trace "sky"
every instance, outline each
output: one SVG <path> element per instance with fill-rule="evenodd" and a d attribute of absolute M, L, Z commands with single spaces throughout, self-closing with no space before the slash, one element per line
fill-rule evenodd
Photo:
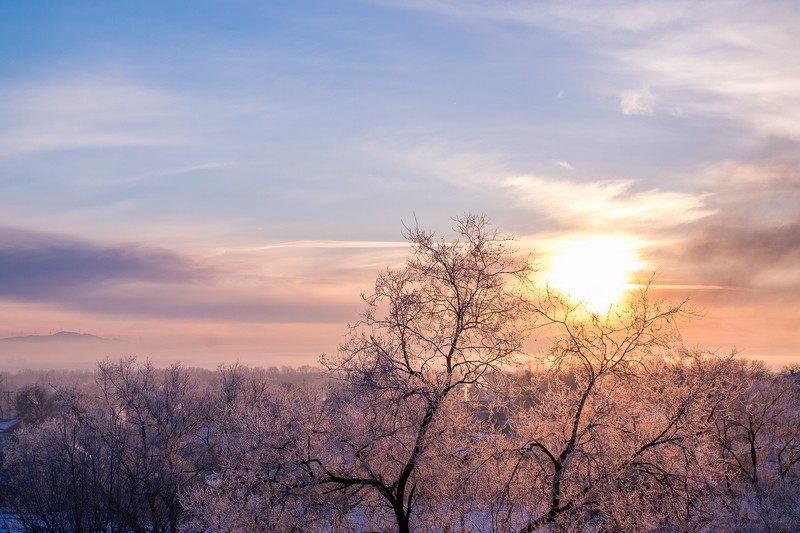
<path fill-rule="evenodd" d="M 479 212 L 537 256 L 543 269 L 565 243 L 594 236 L 622 241 L 638 258 L 639 273 L 671 301 L 687 300 L 703 317 L 683 326 L 687 346 L 763 359 L 773 368 L 800 361 L 800 150 L 800 4 L 789 1 L 620 1 L 332 0 L 318 1 L 194 0 L 119 2 L 10 1 L 0 3 L 0 337 L 77 331 L 120 340 L 111 352 L 211 368 L 233 359 L 260 366 L 316 364 L 320 353 L 334 351 L 363 308 L 361 298 L 384 268 L 401 266 L 410 249 L 403 242 L 403 227 L 415 224 L 449 237 L 455 216 Z M 109 349 L 21 353 L 0 347 L 0 367 L 89 367 Z"/>

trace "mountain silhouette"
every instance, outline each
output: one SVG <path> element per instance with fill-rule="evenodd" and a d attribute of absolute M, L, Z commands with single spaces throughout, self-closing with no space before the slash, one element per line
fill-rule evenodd
<path fill-rule="evenodd" d="M 31 335 L 8 337 L 0 339 L 0 342 L 30 342 L 32 343 L 61 342 L 65 341 L 70 342 L 114 342 L 115 340 L 101 337 L 90 334 L 65 331 L 61 331 L 54 334 L 48 335 Z"/>

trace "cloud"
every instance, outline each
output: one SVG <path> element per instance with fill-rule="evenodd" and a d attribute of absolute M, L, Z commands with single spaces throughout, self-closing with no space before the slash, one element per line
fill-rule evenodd
<path fill-rule="evenodd" d="M 249 286 L 230 286 L 218 281 L 206 286 L 166 285 L 159 287 L 149 285 L 123 284 L 116 286 L 97 287 L 72 303 L 72 308 L 96 314 L 126 316 L 155 317 L 220 322 L 281 323 L 328 323 L 345 322 L 348 318 L 354 318 L 360 308 L 358 304 L 358 293 L 353 293 L 351 298 L 338 298 L 323 294 L 311 294 L 289 283 L 285 290 L 274 287 L 265 287 L 255 283 Z"/>
<path fill-rule="evenodd" d="M 57 150 L 153 146 L 166 144 L 175 145 L 185 142 L 185 136 L 173 128 L 165 128 L 164 125 L 182 116 L 186 105 L 185 98 L 124 81 L 74 79 L 33 85 L 4 86 L 0 91 L 0 113 L 4 118 L 0 128 L 0 157 L 28 155 Z"/>
<path fill-rule="evenodd" d="M 800 263 L 800 222 L 771 223 L 730 215 L 710 220 L 701 230 L 682 241 L 658 250 L 658 260 L 663 267 L 658 274 L 668 282 L 678 279 L 688 285 L 673 292 L 671 299 L 688 298 L 692 306 L 701 310 L 705 318 L 695 324 L 688 324 L 685 330 L 689 339 L 705 347 L 726 350 L 736 346 L 749 356 L 782 358 L 797 361 L 800 338 L 795 319 L 800 312 L 800 278 L 797 267 Z M 716 290 L 697 290 L 708 285 Z"/>
<path fill-rule="evenodd" d="M 106 186 L 113 186 L 130 184 L 170 177 L 181 176 L 211 170 L 215 170 L 233 167 L 238 163 L 230 162 L 206 162 L 167 168 L 118 178 L 107 178 L 91 180 L 83 180 L 87 185 Z"/>
<path fill-rule="evenodd" d="M 519 206 L 525 206 L 542 213 L 567 227 L 575 227 L 600 229 L 604 227 L 623 226 L 629 229 L 640 228 L 648 231 L 673 227 L 696 221 L 714 213 L 705 207 L 706 195 L 664 191 L 656 189 L 639 192 L 632 191 L 635 182 L 628 180 L 614 180 L 582 182 L 547 179 L 535 176 L 518 176 L 502 180 L 501 185 L 509 191 Z"/>
<path fill-rule="evenodd" d="M 186 258 L 167 250 L 135 244 L 103 246 L 68 237 L 53 234 L 39 233 L 10 228 L 0 228 L 0 297 L 43 299 L 51 295 L 72 294 L 87 287 L 125 282 L 143 282 L 159 284 L 196 281 L 208 277 L 209 272 L 194 265 Z"/>
<path fill-rule="evenodd" d="M 797 275 L 797 266 L 800 262 L 800 221 L 782 224 L 759 224 L 753 221 L 741 220 L 724 226 L 718 224 L 710 225 L 684 245 L 682 252 L 688 262 L 697 266 L 707 282 L 751 288 L 768 285 L 800 288 L 800 279 Z"/>
<path fill-rule="evenodd" d="M 648 115 L 653 113 L 654 109 L 654 101 L 653 96 L 649 88 L 644 88 L 623 93 L 620 99 L 620 107 L 623 114 L 628 115 Z"/>
<path fill-rule="evenodd" d="M 191 257 L 171 250 L 132 243 L 99 244 L 63 235 L 0 227 L 0 300 L 44 304 L 60 309 L 105 316 L 206 320 L 223 322 L 340 323 L 356 316 L 361 307 L 359 301 L 360 291 L 367 287 L 377 272 L 405 258 L 407 243 L 376 243 L 321 241 L 225 250 L 201 257 Z"/>
<path fill-rule="evenodd" d="M 741 193 L 748 193 L 744 198 L 745 202 L 751 205 L 756 200 L 755 196 L 761 196 L 765 194 L 782 196 L 788 193 L 800 194 L 800 170 L 798 166 L 800 162 L 790 151 L 791 157 L 744 160 L 729 159 L 716 162 L 705 169 L 702 176 L 708 183 L 722 191 L 733 191 L 741 198 Z"/>
<path fill-rule="evenodd" d="M 642 91 L 626 91 L 625 85 L 646 84 L 659 94 L 658 104 L 673 114 L 693 114 L 746 124 L 761 133 L 800 140 L 800 63 L 790 51 L 800 48 L 800 35 L 796 30 L 796 22 L 800 16 L 800 3 L 781 1 L 696 2 L 668 0 L 568 2 L 548 1 L 531 3 L 522 0 L 497 3 L 463 0 L 381 0 L 397 8 L 431 12 L 457 20 L 467 20 L 473 25 L 489 25 L 513 31 L 522 26 L 563 36 L 583 50 L 602 73 L 592 83 L 593 89 L 621 99 L 622 112 L 649 113 L 655 111 L 655 102 Z"/>
<path fill-rule="evenodd" d="M 374 249 L 397 248 L 409 248 L 410 244 L 405 241 L 354 241 L 332 240 L 306 240 L 302 241 L 291 241 L 239 249 L 241 251 L 255 251 L 286 248 L 307 249 Z"/>
<path fill-rule="evenodd" d="M 501 154 L 482 145 L 478 149 L 469 143 L 463 144 L 443 140 L 444 135 L 440 131 L 434 132 L 425 131 L 394 135 L 379 142 L 374 139 L 364 139 L 357 148 L 366 156 L 380 160 L 383 165 L 399 169 L 406 175 L 422 175 L 426 178 L 433 176 L 445 182 L 461 187 L 484 187 L 487 177 L 499 175 L 504 168 Z"/>

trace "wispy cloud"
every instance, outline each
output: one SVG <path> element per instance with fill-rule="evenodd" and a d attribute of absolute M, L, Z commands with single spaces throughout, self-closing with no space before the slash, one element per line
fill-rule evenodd
<path fill-rule="evenodd" d="M 348 241 L 326 240 L 306 240 L 302 241 L 291 241 L 265 245 L 235 249 L 238 251 L 259 251 L 277 249 L 374 249 L 397 248 L 409 248 L 409 243 L 404 241 Z"/>
<path fill-rule="evenodd" d="M 7 86 L 0 88 L 0 113 L 4 118 L 0 126 L 0 157 L 27 155 L 54 150 L 164 145 L 175 145 L 186 141 L 176 130 L 163 127 L 170 119 L 174 120 L 186 105 L 178 96 L 129 82 L 102 80 L 79 80 L 75 79 L 28 85 Z"/>
<path fill-rule="evenodd" d="M 484 25 L 510 22 L 562 35 L 584 49 L 602 73 L 591 86 L 620 100 L 622 112 L 639 114 L 664 109 L 671 113 L 695 114 L 744 123 L 765 134 L 800 139 L 800 65 L 790 51 L 800 48 L 800 35 L 796 30 L 796 22 L 800 16 L 800 4 L 782 1 L 699 2 L 664 0 L 647 0 L 633 3 L 610 0 L 591 2 L 532 2 L 516 1 L 493 3 L 465 0 L 380 0 L 401 9 L 415 9 Z M 648 91 L 630 91 L 630 82 L 648 85 L 659 97 L 657 103 Z"/>
<path fill-rule="evenodd" d="M 460 187 L 484 187 L 488 180 L 502 174 L 504 167 L 501 155 L 487 149 L 471 150 L 467 143 L 459 143 L 453 140 L 448 140 L 442 131 L 424 131 L 390 137 L 378 143 L 373 139 L 364 139 L 357 148 L 367 156 L 380 160 L 382 164 L 399 170 L 407 174 L 433 177 Z"/>
<path fill-rule="evenodd" d="M 747 192 L 746 196 L 737 196 L 745 202 L 752 205 L 757 196 L 770 195 L 784 195 L 788 192 L 800 193 L 800 160 L 795 153 L 789 152 L 790 157 L 772 158 L 755 158 L 748 160 L 727 159 L 718 161 L 704 169 L 700 176 L 709 186 L 713 186 L 723 191 L 738 193 Z"/>
<path fill-rule="evenodd" d="M 681 19 L 651 35 L 643 35 L 628 44 L 621 44 L 611 49 L 610 56 L 620 69 L 632 76 L 637 76 L 660 89 L 663 106 L 683 112 L 724 118 L 728 120 L 747 123 L 762 133 L 800 140 L 800 66 L 786 51 L 800 47 L 800 41 L 793 23 L 800 14 L 800 7 L 788 3 L 761 2 L 743 4 L 736 7 L 722 3 L 702 4 L 697 12 L 685 12 Z M 743 17 L 741 11 L 749 14 Z"/>
<path fill-rule="evenodd" d="M 218 170 L 237 166 L 236 162 L 210 162 L 200 163 L 168 168 L 127 176 L 116 178 L 107 178 L 100 180 L 84 180 L 81 184 L 100 186 L 112 186 L 123 185 L 170 177 L 179 176 L 210 170 Z"/>
<path fill-rule="evenodd" d="M 98 315 L 131 316 L 150 318 L 209 320 L 224 322 L 341 322 L 359 311 L 358 297 L 375 273 L 406 254 L 406 243 L 386 242 L 382 243 L 321 241 L 222 251 L 196 258 L 167 249 L 133 243 L 97 243 L 62 235 L 0 227 L 0 300 L 43 303 L 56 308 Z M 385 254 L 386 249 L 403 252 Z"/>
<path fill-rule="evenodd" d="M 714 213 L 705 204 L 706 195 L 667 191 L 655 189 L 638 192 L 632 190 L 636 182 L 627 180 L 582 182 L 548 179 L 535 176 L 518 176 L 502 180 L 501 185 L 508 190 L 518 205 L 530 207 L 567 227 L 600 228 L 621 225 L 630 229 L 649 230 L 669 228 L 696 221 Z"/>
<path fill-rule="evenodd" d="M 654 107 L 654 99 L 652 93 L 649 88 L 644 88 L 625 92 L 620 96 L 620 107 L 623 114 L 630 115 L 648 115 L 653 113 Z"/>

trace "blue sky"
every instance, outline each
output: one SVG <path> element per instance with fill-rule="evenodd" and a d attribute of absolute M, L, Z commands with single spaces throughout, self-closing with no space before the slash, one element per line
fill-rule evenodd
<path fill-rule="evenodd" d="M 148 340 L 148 350 L 174 339 L 209 347 L 205 358 L 238 356 L 249 362 L 305 364 L 337 346 L 344 324 L 358 316 L 360 295 L 383 267 L 403 261 L 402 226 L 414 222 L 447 235 L 453 217 L 466 212 L 484 213 L 545 261 L 559 242 L 587 234 L 620 235 L 634 243 L 645 267 L 674 298 L 691 298 L 707 317 L 687 327 L 688 341 L 722 352 L 737 346 L 747 354 L 782 363 L 797 355 L 800 338 L 794 325 L 800 293 L 800 62 L 795 57 L 800 7 L 791 2 L 619 2 L 339 1 L 261 2 L 244 0 L 175 2 L 5 2 L 0 5 L 0 307 L 4 335 L 71 329 Z M 293 344 L 287 339 L 299 330 L 310 332 Z"/>

